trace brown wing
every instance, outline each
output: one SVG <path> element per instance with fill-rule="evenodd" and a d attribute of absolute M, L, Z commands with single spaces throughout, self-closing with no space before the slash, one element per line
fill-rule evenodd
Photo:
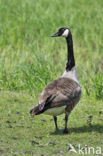
<path fill-rule="evenodd" d="M 55 80 L 48 84 L 44 90 L 43 91 L 40 97 L 39 102 L 39 108 L 40 110 L 44 110 L 54 107 L 58 107 L 69 104 L 75 100 L 75 97 L 78 96 L 77 93 L 81 94 L 80 93 L 81 90 L 79 84 L 74 81 L 68 78 L 60 78 L 56 80 Z"/>

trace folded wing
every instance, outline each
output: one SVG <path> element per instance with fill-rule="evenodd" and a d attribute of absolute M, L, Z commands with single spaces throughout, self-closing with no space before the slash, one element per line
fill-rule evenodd
<path fill-rule="evenodd" d="M 47 85 L 45 89 L 43 91 L 40 97 L 38 106 L 40 111 L 39 113 L 41 113 L 48 109 L 56 107 L 60 107 L 66 105 L 70 105 L 75 102 L 81 93 L 81 89 L 78 83 L 71 79 L 67 78 L 64 78 L 64 77 L 53 81 Z"/>

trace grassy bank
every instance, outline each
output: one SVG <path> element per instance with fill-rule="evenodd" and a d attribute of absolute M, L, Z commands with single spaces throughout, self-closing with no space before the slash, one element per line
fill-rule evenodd
<path fill-rule="evenodd" d="M 0 91 L 0 108 L 1 112 L 0 117 L 0 132 L 1 136 L 0 143 L 0 149 L 2 154 L 6 155 L 42 155 L 40 154 L 49 155 L 55 155 L 57 154 L 68 155 L 68 143 L 75 145 L 80 144 L 96 147 L 101 146 L 103 150 L 103 142 L 102 144 L 103 136 L 102 132 L 103 126 L 103 53 L 102 51 L 103 47 L 103 1 L 101 0 L 96 1 L 96 0 L 85 1 L 79 0 L 76 1 L 70 0 L 68 2 L 56 0 L 49 1 L 47 0 L 33 0 L 29 1 L 25 0 L 0 0 Z M 70 28 L 73 35 L 74 47 L 78 77 L 83 91 L 82 98 L 80 102 L 72 113 L 68 123 L 68 127 L 70 130 L 70 134 L 66 135 L 62 135 L 62 131 L 57 135 L 53 133 L 54 129 L 54 124 L 51 117 L 42 115 L 34 118 L 36 119 L 31 119 L 29 115 L 29 110 L 37 103 L 40 93 L 47 83 L 54 79 L 61 76 L 65 69 L 66 59 L 66 44 L 64 38 L 59 38 L 55 39 L 50 37 L 61 26 L 66 26 Z M 60 116 L 58 120 L 61 130 L 63 127 L 63 116 Z M 89 116 L 92 116 L 92 123 L 90 124 Z"/>
<path fill-rule="evenodd" d="M 29 112 L 30 108 L 38 101 L 34 101 L 35 97 L 25 94 L 21 93 L 5 92 L 1 92 L 0 94 L 2 98 L 0 100 L 0 111 L 1 109 L 0 118 L 0 132 L 1 136 L 0 141 L 0 153 L 4 154 L 5 155 L 37 155 L 39 156 L 43 154 L 44 155 L 69 155 L 69 150 L 69 143 L 73 145 L 77 152 L 76 156 L 77 154 L 78 156 L 78 147 L 79 143 L 84 149 L 86 144 L 89 147 L 94 147 L 96 153 L 96 148 L 100 146 L 102 150 L 103 148 L 103 114 L 101 114 L 102 107 L 103 103 L 103 101 L 97 101 L 93 98 L 82 98 L 81 101 L 74 110 L 70 116 L 68 124 L 69 132 L 69 134 L 65 135 L 63 135 L 62 131 L 64 127 L 64 115 L 58 117 L 58 124 L 60 129 L 59 133 L 55 133 L 55 126 L 52 117 L 44 115 L 38 116 L 37 116 L 33 119 L 30 117 Z M 93 155 L 92 149 L 90 155 Z M 75 155 L 72 153 L 70 153 L 71 155 Z M 92 116 L 91 120 L 90 116 Z"/>

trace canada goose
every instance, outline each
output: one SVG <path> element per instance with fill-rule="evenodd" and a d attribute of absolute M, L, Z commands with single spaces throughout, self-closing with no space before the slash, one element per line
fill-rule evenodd
<path fill-rule="evenodd" d="M 63 27 L 59 29 L 57 33 L 50 37 L 57 37 L 62 36 L 66 38 L 68 53 L 66 68 L 66 69 L 62 76 L 59 78 L 49 83 L 46 87 L 42 92 L 37 106 L 34 107 L 30 112 L 31 115 L 38 115 L 42 113 L 53 116 L 56 128 L 56 130 L 58 130 L 57 121 L 57 116 L 63 113 L 65 113 L 65 128 L 63 132 L 66 133 L 68 133 L 67 123 L 69 114 L 70 114 L 76 104 L 79 102 L 81 94 L 81 88 L 78 81 L 76 74 L 75 62 L 73 50 L 73 44 L 71 31 L 67 28 Z"/>

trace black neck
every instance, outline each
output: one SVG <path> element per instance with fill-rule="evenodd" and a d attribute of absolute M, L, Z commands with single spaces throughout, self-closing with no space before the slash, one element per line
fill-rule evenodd
<path fill-rule="evenodd" d="M 73 46 L 72 35 L 70 31 L 69 34 L 66 39 L 67 43 L 68 56 L 67 57 L 68 61 L 67 59 L 66 70 L 66 71 L 70 71 L 75 65 L 75 61 L 74 57 Z"/>

